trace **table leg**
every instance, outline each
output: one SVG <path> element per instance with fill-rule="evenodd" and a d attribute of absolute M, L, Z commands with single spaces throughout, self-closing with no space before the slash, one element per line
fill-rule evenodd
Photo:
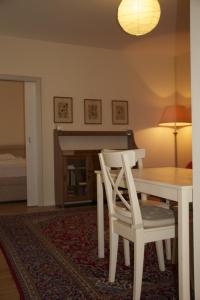
<path fill-rule="evenodd" d="M 100 258 L 104 258 L 104 216 L 103 191 L 103 185 L 101 175 L 102 174 L 98 173 L 96 174 L 97 190 L 97 219 L 98 237 L 98 257 Z"/>
<path fill-rule="evenodd" d="M 179 299 L 182 300 L 190 300 L 190 270 L 189 265 L 190 263 L 189 258 L 190 260 L 189 251 L 189 202 L 188 202 L 190 195 L 188 195 L 187 191 L 182 190 L 178 192 L 178 247 L 179 279 Z"/>

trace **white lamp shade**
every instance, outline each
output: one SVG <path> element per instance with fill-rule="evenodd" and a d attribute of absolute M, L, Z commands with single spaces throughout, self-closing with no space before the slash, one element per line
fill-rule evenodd
<path fill-rule="evenodd" d="M 126 32 L 133 35 L 140 36 L 138 35 L 143 35 L 153 30 L 157 25 L 159 21 L 161 12 L 160 7 L 158 0 L 122 0 L 118 8 L 118 20 L 120 25 L 123 29 Z"/>

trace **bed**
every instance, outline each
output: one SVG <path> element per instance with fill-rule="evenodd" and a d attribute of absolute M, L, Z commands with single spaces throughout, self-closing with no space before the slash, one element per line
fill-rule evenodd
<path fill-rule="evenodd" d="M 26 200 L 27 198 L 26 170 L 25 147 L 24 145 L 11 145 L 7 146 L 0 146 L 0 203 L 2 202 L 13 201 Z"/>

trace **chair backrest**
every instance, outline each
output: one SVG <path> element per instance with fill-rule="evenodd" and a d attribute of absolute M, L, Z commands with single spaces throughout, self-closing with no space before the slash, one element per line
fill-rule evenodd
<path fill-rule="evenodd" d="M 107 199 L 109 212 L 110 215 L 120 219 L 122 221 L 126 221 L 126 212 L 128 212 L 129 218 L 129 223 L 131 218 L 132 225 L 136 226 L 142 226 L 142 220 L 141 215 L 140 208 L 131 169 L 135 166 L 136 162 L 136 155 L 135 150 L 128 150 L 124 151 L 104 151 L 101 153 L 99 155 L 100 164 L 104 183 Z M 124 195 L 121 189 L 122 186 L 128 189 L 128 194 Z M 121 211 L 125 210 L 123 216 L 119 214 L 119 206 Z M 119 199 L 121 203 L 119 204 Z M 116 203 L 116 199 L 118 200 Z"/>
<path fill-rule="evenodd" d="M 131 149 L 134 151 L 135 155 L 136 163 L 138 168 L 141 169 L 143 168 L 143 160 L 145 157 L 145 149 Z M 104 153 L 115 152 L 122 152 L 123 150 L 105 149 L 104 149 L 100 152 Z M 130 151 L 128 150 L 124 150 L 125 151 Z"/>

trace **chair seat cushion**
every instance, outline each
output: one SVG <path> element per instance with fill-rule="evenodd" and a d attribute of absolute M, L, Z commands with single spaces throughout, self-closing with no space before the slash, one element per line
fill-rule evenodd
<path fill-rule="evenodd" d="M 145 228 L 150 227 L 157 227 L 162 226 L 171 225 L 175 224 L 175 220 L 174 213 L 171 209 L 161 208 L 163 207 L 151 206 L 144 206 L 142 207 L 141 208 L 141 213 L 143 221 L 143 224 Z"/>
<path fill-rule="evenodd" d="M 141 212 L 143 223 L 144 228 L 157 227 L 164 226 L 173 225 L 175 224 L 175 220 L 174 213 L 171 209 L 162 208 L 162 207 L 153 206 L 147 205 L 149 206 L 141 206 Z M 131 214 L 129 210 L 127 208 L 120 205 L 115 205 L 115 216 L 121 220 L 129 224 L 131 224 L 132 223 Z"/>

